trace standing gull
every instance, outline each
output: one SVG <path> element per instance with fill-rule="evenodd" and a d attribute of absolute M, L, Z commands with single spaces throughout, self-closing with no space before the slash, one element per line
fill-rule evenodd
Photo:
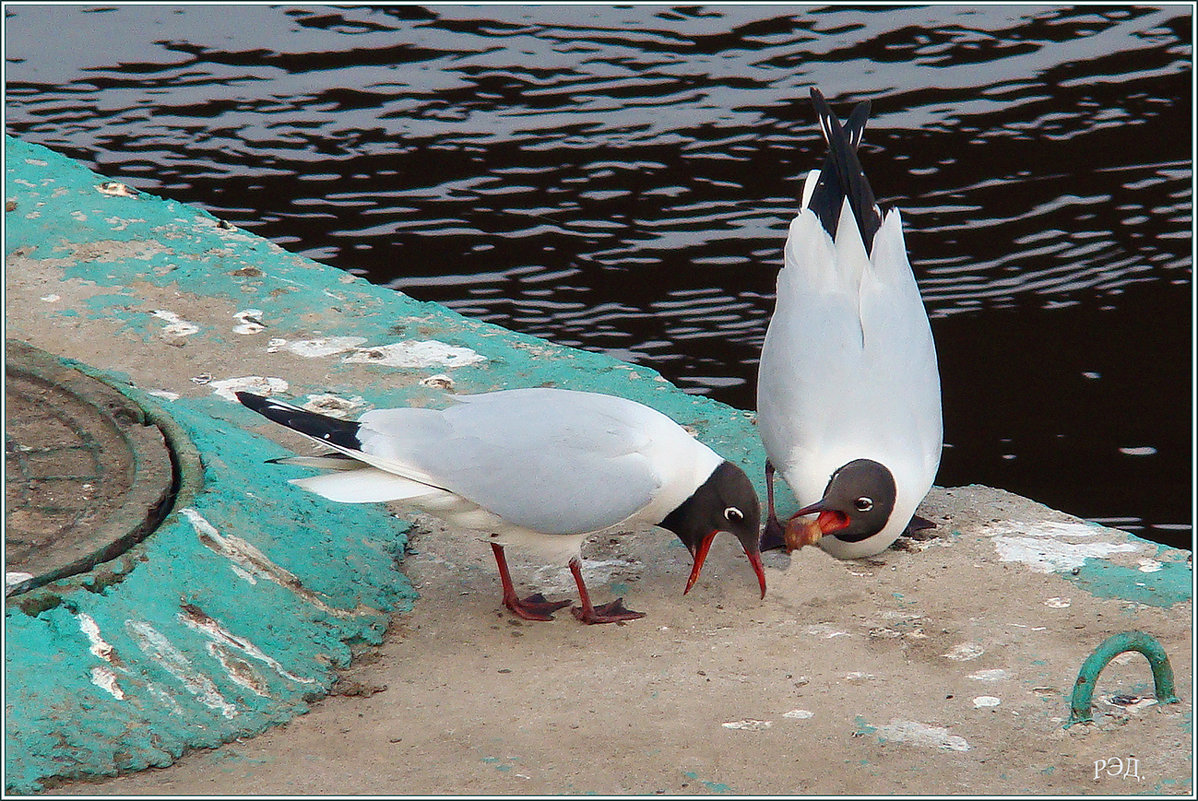
<path fill-rule="evenodd" d="M 572 602 L 547 600 L 540 593 L 521 599 L 516 595 L 503 550 L 508 545 L 530 549 L 549 562 L 567 563 L 577 584 L 581 605 L 571 609 L 575 617 L 588 624 L 638 619 L 644 614 L 624 608 L 621 598 L 600 606 L 592 605 L 581 571 L 580 547 L 586 536 L 615 526 L 649 522 L 676 533 L 695 559 L 684 593 L 695 584 L 716 533 L 726 530 L 738 538 L 757 576 L 763 598 L 765 581 L 758 545 L 760 510 L 757 495 L 743 470 L 725 460 L 664 414 L 637 402 L 604 394 L 545 388 L 527 388 L 455 397 L 457 403 L 444 410 L 409 407 L 369 411 L 356 422 L 339 420 L 247 392 L 236 393 L 243 405 L 332 449 L 330 456 L 284 458 L 282 462 L 326 469 L 326 473 L 290 482 L 338 503 L 398 501 L 444 519 L 455 526 L 486 532 L 500 573 L 505 607 L 527 620 L 552 620 L 551 613 Z"/>

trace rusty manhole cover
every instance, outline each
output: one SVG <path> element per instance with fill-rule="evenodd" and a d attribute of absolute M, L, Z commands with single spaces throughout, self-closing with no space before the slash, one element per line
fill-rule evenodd
<path fill-rule="evenodd" d="M 26 344 L 10 340 L 6 342 L 5 393 L 5 546 L 6 595 L 23 592 L 54 580 L 85 571 L 120 554 L 152 532 L 168 510 L 175 483 L 171 455 L 161 430 L 148 422 L 139 406 L 107 385 Z"/>

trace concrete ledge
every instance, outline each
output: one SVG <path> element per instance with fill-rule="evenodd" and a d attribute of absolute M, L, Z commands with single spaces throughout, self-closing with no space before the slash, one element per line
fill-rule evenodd
<path fill-rule="evenodd" d="M 304 442 L 265 423 L 231 399 L 235 387 L 265 387 L 352 417 L 376 405 L 444 405 L 448 394 L 541 384 L 609 392 L 644 401 L 677 419 L 761 484 L 762 455 L 750 414 L 677 390 L 653 371 L 476 322 L 295 255 L 182 204 L 132 193 L 44 148 L 6 137 L 6 334 L 81 364 L 173 427 L 200 465 L 188 472 L 175 509 L 161 528 L 124 556 L 88 574 L 49 584 L 6 606 L 7 786 L 11 791 L 32 791 L 51 778 L 79 778 L 168 764 L 186 749 L 213 746 L 292 718 L 329 689 L 357 643 L 379 643 L 390 612 L 411 610 L 415 592 L 395 565 L 403 556 L 409 523 L 379 507 L 337 507 L 282 481 L 306 471 L 262 464 Z M 1043 672 L 1074 673 L 1093 645 L 1088 640 L 1111 629 L 1143 628 L 1158 635 L 1174 660 L 1180 690 L 1191 683 L 1189 616 L 1192 576 L 1187 554 L 1071 518 L 998 490 L 969 487 L 934 490 L 921 512 L 940 523 L 939 537 L 860 567 L 810 571 L 822 554 L 771 555 L 765 627 L 746 628 L 753 637 L 801 620 L 814 590 L 866 629 L 811 618 L 797 640 L 840 631 L 825 651 L 913 648 L 930 666 L 957 646 L 992 638 Z M 641 562 L 645 579 L 664 574 L 660 614 L 673 627 L 684 564 L 659 536 Z M 469 590 L 474 605 L 498 605 L 483 553 L 456 557 L 467 570 L 437 589 L 447 602 Z M 745 566 L 730 549 L 710 557 L 705 599 L 688 596 L 688 609 L 718 597 L 710 581 Z M 1188 732 L 1191 696 L 1182 691 L 1183 704 L 1140 735 Z M 1171 793 L 1189 787 L 1183 754 L 1160 763 Z M 1068 635 L 1052 646 L 1024 640 L 1006 622 Z M 461 542 L 431 533 L 421 553 L 451 555 Z M 845 569 L 872 588 L 866 593 L 837 588 Z M 1081 596 L 1058 611 L 1044 612 L 1064 587 Z M 934 610 L 944 634 L 924 635 L 919 619 Z M 890 725 L 862 712 L 862 735 Z M 416 656 L 410 666 L 414 679 L 436 667 Z M 737 786 L 747 792 L 782 792 L 744 779 Z M 1022 727 L 1058 727 L 1049 712 Z M 893 690 L 919 680 L 895 670 Z M 904 576 L 892 580 L 887 571 L 906 557 Z M 635 646 L 622 643 L 619 657 L 636 662 Z M 437 604 L 416 605 L 417 614 L 441 614 Z M 778 671 L 758 665 L 751 682 Z M 429 576 L 445 562 L 417 564 Z M 452 787 L 404 785 L 428 793 Z M 351 402 L 337 407 L 326 393 Z"/>
<path fill-rule="evenodd" d="M 374 405 L 444 403 L 448 385 L 460 393 L 543 384 L 608 391 L 651 403 L 703 433 L 704 440 L 747 467 L 754 453 L 748 415 L 677 390 L 651 371 L 475 322 L 290 253 L 195 209 L 142 193 L 132 194 L 50 150 L 6 136 L 6 285 L 8 334 L 63 356 L 177 426 L 197 451 L 204 468 L 161 528 L 127 555 L 88 573 L 19 597 L 6 611 L 8 692 L 7 775 L 12 790 L 30 790 L 48 776 L 75 777 L 167 764 L 187 747 L 205 747 L 257 732 L 306 709 L 306 700 L 326 693 L 355 642 L 378 642 L 390 610 L 410 608 L 413 591 L 396 568 L 408 526 L 377 507 L 338 507 L 292 487 L 283 480 L 306 471 L 262 465 L 264 460 L 288 452 L 251 431 L 286 438 L 231 400 L 233 388 L 272 386 L 300 399 L 331 392 L 358 401 L 353 417 Z"/>

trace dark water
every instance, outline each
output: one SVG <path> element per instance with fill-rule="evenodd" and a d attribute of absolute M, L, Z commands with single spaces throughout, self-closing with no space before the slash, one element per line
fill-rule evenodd
<path fill-rule="evenodd" d="M 881 203 L 902 208 L 911 255 L 941 354 L 947 446 L 937 484 L 992 484 L 1158 541 L 1190 548 L 1193 491 L 1192 168 L 1192 21 L 1190 8 L 936 6 L 925 8 L 393 6 L 375 9 L 198 6 L 75 8 L 12 6 L 6 8 L 6 129 L 153 193 L 189 202 L 297 251 L 473 317 L 654 367 L 683 388 L 752 409 L 757 358 L 770 312 L 780 253 L 803 174 L 822 158 L 823 146 L 806 96 L 818 85 L 843 115 L 860 98 L 874 101 L 861 157 Z"/>

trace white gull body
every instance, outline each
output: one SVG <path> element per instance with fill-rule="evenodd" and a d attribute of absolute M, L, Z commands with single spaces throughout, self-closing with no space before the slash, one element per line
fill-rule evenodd
<path fill-rule="evenodd" d="M 716 532 L 729 531 L 739 538 L 765 592 L 758 546 L 759 502 L 746 475 L 665 415 L 639 402 L 603 394 L 546 388 L 527 388 L 453 397 L 456 403 L 443 410 L 409 407 L 368 411 L 355 422 L 338 420 L 251 393 L 237 393 L 245 406 L 334 450 L 334 456 L 291 457 L 280 461 L 330 471 L 290 482 L 333 501 L 348 503 L 396 501 L 440 517 L 454 526 L 478 531 L 492 546 L 503 582 L 505 605 L 526 619 L 542 620 L 568 602 L 547 602 L 542 596 L 516 599 L 502 548 L 510 545 L 530 550 L 546 562 L 569 564 L 584 604 L 574 614 L 586 623 L 640 618 L 617 601 L 592 609 L 581 573 L 580 546 L 588 535 L 618 526 L 645 523 L 673 530 L 696 558 L 687 590 L 694 584 Z"/>
<path fill-rule="evenodd" d="M 777 282 L 776 308 L 768 327 L 760 360 L 757 400 L 759 433 L 771 464 L 781 473 L 802 508 L 820 501 L 834 472 L 854 460 L 869 459 L 888 468 L 895 482 L 895 502 L 883 529 L 859 542 L 846 542 L 833 535 L 821 537 L 819 546 L 837 559 L 867 557 L 888 548 L 904 530 L 933 483 L 939 465 L 943 439 L 939 372 L 930 325 L 906 252 L 900 213 L 896 208 L 882 213 L 867 195 L 868 207 L 881 218 L 869 253 L 848 195 L 844 193 L 834 237 L 810 205 L 821 171 L 813 169 L 805 182 L 801 209 L 790 225 Z M 849 132 L 854 151 L 865 125 L 863 115 L 858 130 Z M 830 124 L 822 119 L 825 137 L 830 135 Z"/>

